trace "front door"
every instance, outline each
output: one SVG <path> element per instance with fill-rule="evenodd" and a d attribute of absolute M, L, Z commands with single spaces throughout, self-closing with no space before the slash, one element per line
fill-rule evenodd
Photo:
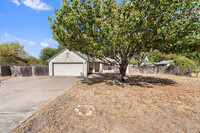
<path fill-rule="evenodd" d="M 95 72 L 99 72 L 100 64 L 99 63 L 95 63 Z"/>

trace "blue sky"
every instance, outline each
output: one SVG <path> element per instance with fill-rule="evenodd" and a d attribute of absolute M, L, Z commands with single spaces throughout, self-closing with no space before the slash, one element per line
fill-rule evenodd
<path fill-rule="evenodd" d="M 17 41 L 22 45 L 24 46 L 26 52 L 30 55 L 35 57 L 39 57 L 40 52 L 42 48 L 49 47 L 56 48 L 58 47 L 58 43 L 52 39 L 52 35 L 50 27 L 50 23 L 48 20 L 48 16 L 53 17 L 54 15 L 53 9 L 56 8 L 60 8 L 61 2 L 63 1 L 59 0 L 0 0 L 0 43 Z M 118 0 L 117 4 L 118 3 L 123 0 Z"/>
<path fill-rule="evenodd" d="M 1 0 L 0 3 L 0 44 L 6 42 L 18 41 L 21 45 L 23 45 L 28 54 L 35 57 L 39 57 L 40 50 L 44 48 L 44 47 L 48 47 L 57 48 L 58 44 L 58 43 L 51 38 L 52 34 L 50 28 L 50 24 L 48 20 L 48 16 L 53 17 L 54 15 L 53 9 L 55 8 L 59 8 L 61 4 L 61 0 Z"/>

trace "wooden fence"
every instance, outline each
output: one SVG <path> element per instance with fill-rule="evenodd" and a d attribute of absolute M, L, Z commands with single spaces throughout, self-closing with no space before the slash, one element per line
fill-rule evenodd
<path fill-rule="evenodd" d="M 49 74 L 49 67 L 47 66 L 0 66 L 0 76 L 48 76 Z"/>
<path fill-rule="evenodd" d="M 35 76 L 38 76 L 49 75 L 49 67 L 47 66 L 34 66 L 33 72 Z"/>
<path fill-rule="evenodd" d="M 187 72 L 184 73 L 181 73 L 181 68 L 177 66 L 176 67 L 168 66 L 138 66 L 140 67 L 136 66 L 129 66 L 129 73 L 136 74 L 169 74 L 180 75 L 191 76 L 191 72 L 190 68 Z M 198 66 L 197 69 L 200 69 Z"/>
<path fill-rule="evenodd" d="M 0 76 L 10 76 L 11 74 L 11 70 L 9 66 L 0 66 Z"/>

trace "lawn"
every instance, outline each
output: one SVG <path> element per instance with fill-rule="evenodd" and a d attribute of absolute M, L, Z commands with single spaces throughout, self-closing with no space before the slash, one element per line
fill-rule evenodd
<path fill-rule="evenodd" d="M 48 133 L 75 132 L 79 133 L 83 132 L 90 133 L 103 133 L 107 132 L 114 133 L 127 133 L 131 132 L 136 133 L 146 133 L 144 132 L 153 133 L 163 132 L 173 133 L 177 132 L 180 133 L 184 132 L 197 133 L 200 131 L 200 79 L 198 78 L 185 77 L 169 75 L 129 75 L 129 79 L 128 84 L 122 84 L 118 81 L 119 75 L 107 74 L 100 77 L 83 79 L 75 84 L 32 116 L 19 127 L 12 132 L 18 133 L 25 133 L 29 132 L 42 133 Z"/>

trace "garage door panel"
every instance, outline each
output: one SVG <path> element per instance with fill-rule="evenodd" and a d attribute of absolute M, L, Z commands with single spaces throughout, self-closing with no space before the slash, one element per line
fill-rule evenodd
<path fill-rule="evenodd" d="M 59 64 L 55 63 L 54 66 L 54 76 L 81 76 L 83 73 L 83 64 Z"/>

